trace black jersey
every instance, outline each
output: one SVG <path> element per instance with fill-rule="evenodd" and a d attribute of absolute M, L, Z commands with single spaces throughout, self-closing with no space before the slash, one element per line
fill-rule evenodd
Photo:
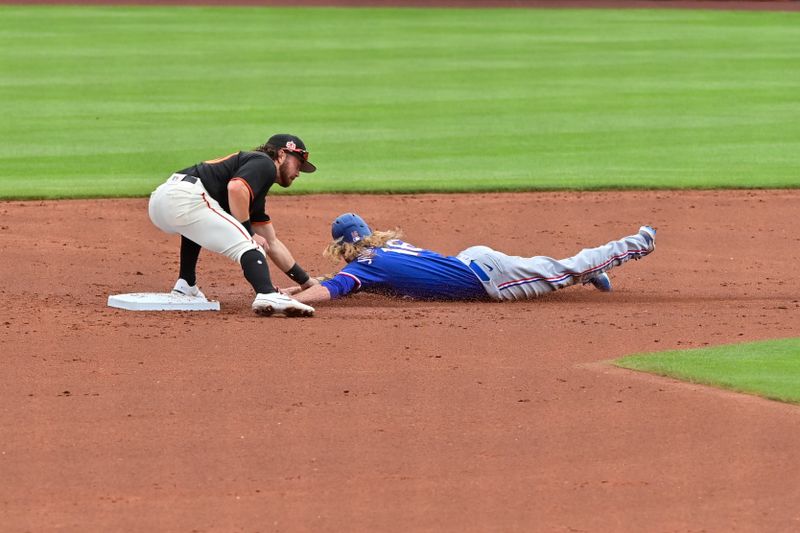
<path fill-rule="evenodd" d="M 177 172 L 198 177 L 212 198 L 218 201 L 224 210 L 230 214 L 227 186 L 232 179 L 241 179 L 247 186 L 250 193 L 249 213 L 251 222 L 265 222 L 270 220 L 265 209 L 265 198 L 267 193 L 276 180 L 277 172 L 273 160 L 264 152 L 241 151 L 218 159 L 202 162 Z"/>

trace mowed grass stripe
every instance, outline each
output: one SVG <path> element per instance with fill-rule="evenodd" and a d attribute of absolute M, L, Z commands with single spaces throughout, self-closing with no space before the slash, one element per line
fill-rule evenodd
<path fill-rule="evenodd" d="M 289 192 L 518 190 L 572 188 L 795 187 L 800 164 L 800 68 L 800 14 L 720 11 L 608 10 L 102 7 L 0 6 L 0 141 L 0 197 L 145 195 L 175 168 L 258 144 L 273 132 L 294 132 L 306 139 L 321 172 L 301 178 Z"/>
<path fill-rule="evenodd" d="M 787 402 L 800 403 L 800 338 L 776 340 L 699 349 L 636 355 L 625 357 L 614 362 L 617 366 L 719 387 L 758 395 L 768 398 Z"/>

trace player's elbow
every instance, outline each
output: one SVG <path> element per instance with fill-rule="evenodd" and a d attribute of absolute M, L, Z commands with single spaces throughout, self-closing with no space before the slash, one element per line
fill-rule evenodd
<path fill-rule="evenodd" d="M 227 187 L 228 194 L 233 196 L 246 198 L 249 199 L 249 191 L 246 186 L 239 180 L 232 180 L 228 182 Z"/>

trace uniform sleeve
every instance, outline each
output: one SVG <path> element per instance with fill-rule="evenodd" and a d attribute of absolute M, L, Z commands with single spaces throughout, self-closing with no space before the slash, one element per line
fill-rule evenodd
<path fill-rule="evenodd" d="M 361 281 L 355 275 L 342 271 L 329 280 L 321 282 L 321 285 L 325 286 L 329 291 L 332 299 L 337 299 L 359 290 L 361 286 Z"/>
<path fill-rule="evenodd" d="M 267 192 L 276 179 L 276 171 L 274 163 L 267 157 L 257 157 L 245 152 L 242 157 L 243 161 L 235 171 L 235 175 L 230 180 L 237 180 L 245 184 L 248 190 L 250 203 L 249 207 L 250 221 L 256 224 L 270 223 L 270 218 L 266 212 L 265 207 L 266 196 Z"/>
<path fill-rule="evenodd" d="M 267 157 L 252 157 L 244 162 L 236 171 L 236 176 L 244 180 L 256 191 L 261 190 L 273 184 L 276 178 L 276 169 L 272 160 Z"/>

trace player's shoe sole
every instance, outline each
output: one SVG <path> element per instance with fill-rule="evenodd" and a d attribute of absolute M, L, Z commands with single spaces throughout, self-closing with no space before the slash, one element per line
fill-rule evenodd
<path fill-rule="evenodd" d="M 312 317 L 315 312 L 299 309 L 292 309 L 276 310 L 271 306 L 263 306 L 265 307 L 254 308 L 254 311 L 257 315 L 267 317 L 285 317 L 289 318 L 308 317 Z"/>
<path fill-rule="evenodd" d="M 261 316 L 287 317 L 291 318 L 300 317 L 312 317 L 315 311 L 314 308 L 279 293 L 270 293 L 268 294 L 258 294 L 252 304 L 252 308 L 255 313 Z"/>

